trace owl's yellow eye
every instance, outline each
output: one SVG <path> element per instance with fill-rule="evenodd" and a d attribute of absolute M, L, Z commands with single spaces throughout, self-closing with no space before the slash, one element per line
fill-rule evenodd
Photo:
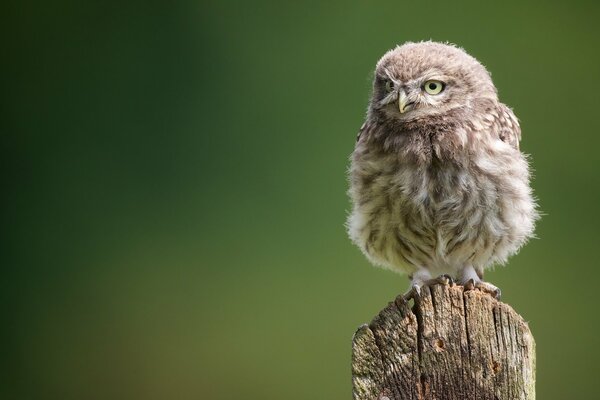
<path fill-rule="evenodd" d="M 390 92 L 392 91 L 394 87 L 394 83 L 390 80 L 386 80 L 385 85 L 386 92 Z"/>
<path fill-rule="evenodd" d="M 426 82 L 425 83 L 423 87 L 426 92 L 431 95 L 436 95 L 443 91 L 444 87 L 444 83 L 440 81 L 434 80 L 430 80 Z"/>

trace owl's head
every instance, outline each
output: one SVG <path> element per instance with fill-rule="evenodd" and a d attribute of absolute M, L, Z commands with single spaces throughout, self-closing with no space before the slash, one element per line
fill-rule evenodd
<path fill-rule="evenodd" d="M 383 118 L 403 121 L 423 119 L 435 115 L 442 115 L 458 108 L 468 108 L 475 101 L 482 99 L 497 100 L 497 92 L 488 72 L 478 61 L 463 50 L 452 45 L 428 41 L 416 43 L 406 43 L 387 52 L 379 61 L 376 68 L 370 111 Z"/>

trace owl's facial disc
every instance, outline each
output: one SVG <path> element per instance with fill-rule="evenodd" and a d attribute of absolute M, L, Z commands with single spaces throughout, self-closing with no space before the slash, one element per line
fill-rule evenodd
<path fill-rule="evenodd" d="M 461 76 L 457 77 L 453 76 L 441 67 L 433 67 L 411 73 L 406 73 L 401 70 L 391 70 L 387 68 L 381 68 L 377 70 L 374 82 L 374 89 L 371 106 L 373 111 L 383 118 L 393 121 L 410 121 L 423 120 L 438 115 L 444 114 L 455 108 L 462 107 L 470 101 L 464 90 L 470 87 L 469 83 L 464 81 Z"/>

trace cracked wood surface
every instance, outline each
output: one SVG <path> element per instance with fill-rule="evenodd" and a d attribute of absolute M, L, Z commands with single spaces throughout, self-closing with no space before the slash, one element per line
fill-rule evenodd
<path fill-rule="evenodd" d="M 478 290 L 465 291 L 461 285 L 435 285 L 423 288 L 412 309 L 400 296 L 376 316 L 369 325 L 362 325 L 353 337 L 352 368 L 353 394 L 354 400 L 462 400 L 467 399 L 488 400 L 535 400 L 535 343 L 527 324 L 511 307 Z"/>

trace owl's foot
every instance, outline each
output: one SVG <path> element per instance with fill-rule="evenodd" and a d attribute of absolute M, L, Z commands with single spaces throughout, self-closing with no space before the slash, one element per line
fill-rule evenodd
<path fill-rule="evenodd" d="M 436 278 L 431 279 L 425 282 L 424 284 L 425 286 L 429 286 L 438 284 L 445 285 L 452 285 L 454 284 L 454 280 L 451 276 L 447 274 L 443 274 Z"/>
<path fill-rule="evenodd" d="M 404 299 L 408 301 L 408 300 L 413 299 L 420 296 L 422 288 L 431 286 L 436 285 L 454 285 L 454 280 L 450 275 L 444 274 L 436 278 L 430 279 L 424 281 L 414 280 L 412 282 L 411 287 L 403 296 Z"/>
<path fill-rule="evenodd" d="M 501 296 L 501 290 L 493 284 L 479 280 L 469 279 L 464 285 L 464 290 L 471 290 L 478 289 L 485 293 L 489 294 L 496 299 L 499 300 Z"/>

